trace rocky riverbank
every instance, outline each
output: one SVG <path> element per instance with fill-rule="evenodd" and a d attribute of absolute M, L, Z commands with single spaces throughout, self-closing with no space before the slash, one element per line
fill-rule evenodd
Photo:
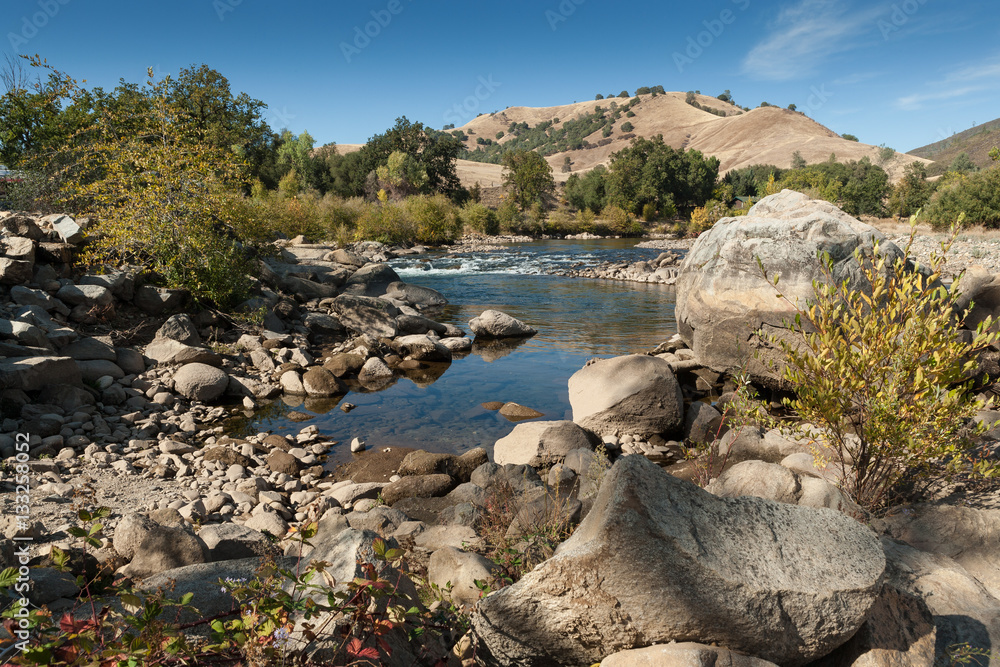
<path fill-rule="evenodd" d="M 344 250 L 292 241 L 261 268 L 261 292 L 244 307 L 263 313 L 263 328 L 238 325 L 224 315 L 185 307 L 185 293 L 140 284 L 127 269 L 83 276 L 72 271 L 72 254 L 84 235 L 80 220 L 0 214 L 7 252 L 0 265 L 6 300 L 0 321 L 3 488 L 5 564 L 13 563 L 12 536 L 33 537 L 32 601 L 59 611 L 73 608 L 79 591 L 72 578 L 50 567 L 52 546 L 75 550 L 73 504 L 112 508 L 98 561 L 148 591 L 172 581 L 206 617 L 231 611 L 232 599 L 218 580 L 250 577 L 265 562 L 295 565 L 300 549 L 293 530 L 314 519 L 319 526 L 298 567 L 322 561 L 339 586 L 363 575 L 379 538 L 406 550 L 410 573 L 385 570 L 419 606 L 410 578 L 425 578 L 470 613 L 471 633 L 445 627 L 436 639 L 409 643 L 402 623 L 382 637 L 394 647 L 390 664 L 623 665 L 729 660 L 745 665 L 880 664 L 931 666 L 954 644 L 989 650 L 1000 644 L 1000 513 L 996 489 L 900 508 L 881 518 L 868 517 L 839 487 L 847 469 L 819 458 L 815 437 L 731 422 L 727 410 L 735 386 L 726 371 L 745 349 L 725 350 L 721 323 L 762 316 L 762 310 L 730 316 L 745 299 L 714 302 L 704 296 L 741 287 L 706 281 L 731 275 L 720 269 L 712 276 L 667 249 L 648 269 L 676 268 L 686 295 L 702 292 L 678 309 L 682 332 L 645 354 L 590 361 L 567 381 L 572 420 L 521 422 L 494 446 L 492 462 L 484 448 L 457 455 L 331 442 L 313 425 L 291 436 L 261 433 L 231 438 L 222 420 L 274 396 L 327 400 L 353 386 L 375 388 L 405 374 L 435 373 L 473 344 L 464 330 L 432 319 L 445 296 L 401 281 L 384 262 L 403 250 L 368 243 Z M 782 193 L 765 206 L 780 223 L 817 225 L 807 237 L 820 244 L 830 229 L 862 234 L 841 212 Z M 16 445 L 27 437 L 32 486 L 27 526 L 16 521 Z M 532 330 L 494 310 L 468 324 L 478 339 L 531 335 Z M 486 558 L 499 537 L 523 562 L 540 563 L 518 582 L 504 587 L 504 564 Z M 300 618 L 292 617 L 291 645 L 324 662 L 341 638 L 305 639 Z M 688 460 L 697 444 L 715 441 L 726 466 Z M 774 260 L 812 261 L 811 249 L 773 242 Z M 350 464 L 332 473 L 322 463 L 332 446 L 357 451 Z M 1000 459 L 1000 428 L 980 443 L 984 458 Z M 1000 306 L 987 301 L 989 279 L 973 294 L 985 314 Z M 690 251 L 728 262 L 725 251 L 697 246 Z M 986 411 L 978 418 L 1000 424 L 1000 413 Z M 541 537 L 573 534 L 559 546 Z M 496 591 L 480 601 L 484 582 Z"/>

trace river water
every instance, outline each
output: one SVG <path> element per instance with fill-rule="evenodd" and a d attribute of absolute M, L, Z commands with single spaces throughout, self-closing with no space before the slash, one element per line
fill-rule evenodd
<path fill-rule="evenodd" d="M 436 253 L 397 259 L 390 263 L 404 281 L 435 289 L 447 296 L 450 304 L 427 316 L 468 329 L 468 321 L 487 309 L 499 309 L 537 328 L 537 336 L 510 344 L 476 345 L 472 353 L 415 381 L 404 377 L 379 392 L 352 391 L 337 401 L 305 401 L 287 397 L 258 412 L 246 427 L 248 432 L 268 431 L 294 433 L 308 423 L 341 443 L 330 452 L 333 463 L 349 459 L 349 440 L 358 436 L 370 446 L 406 446 L 458 454 L 480 445 L 492 450 L 493 442 L 512 431 L 514 423 L 480 405 L 486 401 L 515 402 L 541 412 L 544 420 L 572 419 L 566 380 L 591 358 L 641 352 L 658 345 L 675 332 L 673 286 L 564 277 L 552 274 L 580 264 L 593 265 L 607 261 L 633 261 L 656 258 L 660 250 L 635 248 L 635 239 L 605 239 L 574 241 L 557 240 L 505 245 L 502 250 L 454 255 Z M 287 415 L 293 410 L 314 416 L 307 422 L 294 422 Z M 358 406 L 347 414 L 337 406 L 345 401 Z"/>

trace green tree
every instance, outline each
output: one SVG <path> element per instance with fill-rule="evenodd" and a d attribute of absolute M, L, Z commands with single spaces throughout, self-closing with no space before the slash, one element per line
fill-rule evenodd
<path fill-rule="evenodd" d="M 398 200 L 416 194 L 422 190 L 426 184 L 428 179 L 426 171 L 422 165 L 410 154 L 395 150 L 390 156 L 386 164 L 379 166 L 376 170 L 378 188 L 386 193 L 389 199 Z"/>
<path fill-rule="evenodd" d="M 1000 166 L 965 175 L 958 174 L 940 184 L 925 209 L 929 222 L 937 228 L 947 228 L 951 221 L 964 214 L 967 221 L 972 224 L 979 224 L 991 228 L 1000 228 Z"/>
<path fill-rule="evenodd" d="M 889 212 L 894 215 L 908 218 L 924 207 L 933 193 L 935 187 L 926 180 L 927 176 L 923 163 L 917 162 L 912 162 L 905 167 L 903 176 L 893 188 L 889 204 Z"/>
<path fill-rule="evenodd" d="M 849 170 L 849 176 L 841 191 L 842 207 L 845 212 L 855 216 L 865 214 L 879 216 L 884 213 L 884 201 L 889 192 L 889 185 L 888 174 L 879 166 L 872 164 L 868 158 L 864 157 L 859 161 L 853 161 L 847 165 Z"/>
<path fill-rule="evenodd" d="M 625 133 L 632 132 L 634 129 L 633 123 L 627 121 L 621 125 L 621 131 Z"/>
<path fill-rule="evenodd" d="M 600 213 L 606 206 L 606 190 L 607 170 L 603 165 L 599 165 L 582 176 L 578 173 L 571 174 L 567 181 L 565 187 L 565 195 L 567 200 L 574 207 L 581 210 L 589 210 L 595 214 Z"/>
<path fill-rule="evenodd" d="M 509 190 L 513 199 L 517 204 L 522 212 L 541 202 L 555 191 L 555 184 L 551 167 L 541 155 L 533 151 L 520 149 L 504 153 L 503 162 L 503 183 Z"/>
<path fill-rule="evenodd" d="M 792 160 L 791 169 L 800 169 L 805 167 L 807 163 L 798 150 L 795 150 L 792 155 Z"/>
<path fill-rule="evenodd" d="M 405 116 L 397 119 L 395 125 L 384 133 L 372 137 L 361 150 L 344 156 L 343 163 L 339 167 L 350 195 L 359 196 L 366 194 L 366 184 L 371 182 L 378 167 L 386 165 L 392 153 L 398 151 L 411 155 L 425 170 L 428 179 L 421 192 L 439 192 L 455 199 L 461 198 L 463 191 L 456 173 L 455 161 L 462 147 L 461 141 L 445 133 L 431 134 L 422 123 L 411 123 Z"/>
<path fill-rule="evenodd" d="M 841 135 L 841 138 L 850 141 L 857 142 L 859 141 L 858 137 L 852 134 L 845 133 Z"/>
<path fill-rule="evenodd" d="M 653 204 L 657 210 L 665 211 L 668 195 L 678 208 L 692 208 L 707 201 L 711 196 L 718 174 L 719 160 L 713 157 L 705 158 L 700 152 L 677 150 L 664 143 L 662 135 L 657 135 L 651 139 L 639 137 L 634 139 L 629 147 L 612 154 L 607 184 L 607 203 L 638 214 L 647 203 Z"/>
<path fill-rule="evenodd" d="M 973 173 L 979 170 L 978 166 L 974 163 L 966 152 L 963 152 L 956 156 L 946 171 L 950 171 L 965 174 Z"/>
<path fill-rule="evenodd" d="M 621 98 L 629 98 L 630 96 L 627 90 L 624 90 L 619 93 L 618 97 Z"/>

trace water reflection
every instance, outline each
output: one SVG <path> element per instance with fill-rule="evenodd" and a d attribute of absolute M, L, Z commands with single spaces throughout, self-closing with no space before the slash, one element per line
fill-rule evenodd
<path fill-rule="evenodd" d="M 543 413 L 546 420 L 571 419 L 566 380 L 592 357 L 605 357 L 644 351 L 655 346 L 675 332 L 673 288 L 668 286 L 508 273 L 464 273 L 428 271 L 418 275 L 413 271 L 402 279 L 441 291 L 451 303 L 428 317 L 468 329 L 468 321 L 488 309 L 499 309 L 534 326 L 540 332 L 532 338 L 492 341 L 477 339 L 469 355 L 454 355 L 452 363 L 427 363 L 394 377 L 389 385 L 374 392 L 350 381 L 346 400 L 358 406 L 347 414 L 336 408 L 343 399 L 299 400 L 287 408 L 280 399 L 258 411 L 252 422 L 240 425 L 243 434 L 266 430 L 295 433 L 303 426 L 284 417 L 289 408 L 315 415 L 309 422 L 342 444 L 330 453 L 334 462 L 350 459 L 349 442 L 356 435 L 372 446 L 405 446 L 460 453 L 477 446 L 492 448 L 494 442 L 510 432 L 514 425 L 495 412 L 482 408 L 484 401 L 515 402 Z M 534 262 L 529 249 L 519 245 L 517 261 Z M 539 252 L 571 254 L 550 244 Z"/>

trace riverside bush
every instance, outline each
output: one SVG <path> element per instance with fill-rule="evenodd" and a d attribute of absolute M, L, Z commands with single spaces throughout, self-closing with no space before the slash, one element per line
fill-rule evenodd
<path fill-rule="evenodd" d="M 491 236 L 499 234 L 500 228 L 500 224 L 495 211 L 476 201 L 470 201 L 463 208 L 461 214 L 462 219 L 467 227 L 472 230 L 479 233 Z"/>
<path fill-rule="evenodd" d="M 876 244 L 871 254 L 854 251 L 860 266 L 862 289 L 849 290 L 847 282 L 834 281 L 832 259 L 822 255 L 825 281 L 815 283 L 815 299 L 796 314 L 793 330 L 801 336 L 801 346 L 785 341 L 778 342 L 786 357 L 784 377 L 797 390 L 795 399 L 786 399 L 786 405 L 801 420 L 820 426 L 836 452 L 845 491 L 867 511 L 877 511 L 901 498 L 906 491 L 919 492 L 961 474 L 995 475 L 998 470 L 977 459 L 973 439 L 983 428 L 969 426 L 970 419 L 986 405 L 971 394 L 970 377 L 976 367 L 975 355 L 1000 339 L 991 329 L 992 320 L 981 323 L 968 341 L 958 333 L 960 276 L 949 290 L 940 284 L 941 270 L 950 242 L 931 258 L 926 271 L 915 270 L 900 258 L 891 264 Z M 915 236 L 916 216 L 911 219 L 911 235 L 903 256 L 908 256 Z M 952 242 L 958 229 L 952 228 Z"/>

